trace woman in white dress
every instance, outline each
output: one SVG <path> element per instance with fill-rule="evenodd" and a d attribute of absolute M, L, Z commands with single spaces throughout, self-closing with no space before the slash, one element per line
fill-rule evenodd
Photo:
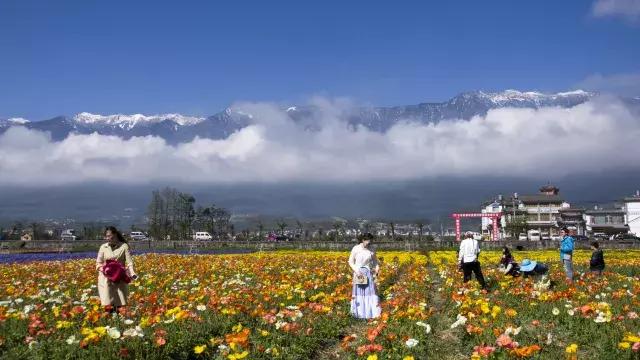
<path fill-rule="evenodd" d="M 365 319 L 376 318 L 380 316 L 381 310 L 374 279 L 379 274 L 379 265 L 375 253 L 368 248 L 370 243 L 374 238 L 372 234 L 368 233 L 363 235 L 359 238 L 359 244 L 353 247 L 349 259 L 349 265 L 354 272 L 351 305 L 351 313 L 355 318 Z"/>
<path fill-rule="evenodd" d="M 103 272 L 103 269 L 107 260 L 115 260 L 121 263 L 126 270 L 127 275 L 133 279 L 137 278 L 134 268 L 129 246 L 121 233 L 115 227 L 111 226 L 106 228 L 105 233 L 105 239 L 108 243 L 101 245 L 98 254 L 96 264 L 96 268 L 98 272 L 98 291 L 101 303 L 109 311 L 115 312 L 121 307 L 127 305 L 128 289 L 128 284 L 124 281 L 113 282 L 108 279 Z"/>

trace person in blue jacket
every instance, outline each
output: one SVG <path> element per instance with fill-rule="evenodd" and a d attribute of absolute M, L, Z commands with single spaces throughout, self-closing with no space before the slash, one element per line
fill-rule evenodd
<path fill-rule="evenodd" d="M 574 238 L 570 236 L 569 230 L 565 227 L 561 229 L 562 239 L 560 245 L 560 253 L 561 259 L 565 272 L 568 284 L 573 282 L 573 264 L 572 259 L 574 248 Z"/>

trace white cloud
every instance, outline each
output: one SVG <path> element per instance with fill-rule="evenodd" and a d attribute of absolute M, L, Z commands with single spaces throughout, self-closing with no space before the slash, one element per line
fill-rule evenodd
<path fill-rule="evenodd" d="M 621 17 L 631 21 L 637 21 L 640 17 L 640 0 L 596 0 L 592 7 L 592 14 L 597 17 L 606 17 L 610 16 L 617 17 Z"/>
<path fill-rule="evenodd" d="M 608 93 L 622 96 L 633 97 L 640 96 L 640 72 L 613 74 L 609 75 L 595 74 L 589 76 L 576 85 L 579 87 L 591 91 L 597 91 L 603 93 Z"/>
<path fill-rule="evenodd" d="M 353 128 L 342 119 L 351 111 L 348 103 L 316 99 L 316 105 L 322 109 L 322 115 L 315 119 L 317 131 L 307 131 L 305 125 L 294 123 L 277 105 L 265 103 L 245 103 L 234 106 L 244 112 L 253 114 L 255 123 L 222 140 L 198 139 L 176 146 L 170 146 L 163 139 L 149 136 L 124 140 L 118 137 L 97 135 L 72 135 L 60 142 L 54 142 L 44 133 L 17 127 L 0 136 L 0 183 L 40 185 L 65 184 L 92 181 L 107 181 L 119 183 L 144 183 L 152 181 L 172 181 L 212 183 L 239 182 L 399 180 L 451 175 L 464 176 L 491 175 L 545 176 L 556 175 L 560 176 L 591 169 L 598 171 L 622 167 L 640 167 L 640 159 L 637 155 L 637 142 L 640 137 L 640 120 L 622 104 L 612 99 L 600 98 L 572 108 L 514 109 L 491 110 L 485 117 L 476 117 L 468 121 L 454 120 L 428 125 L 402 122 L 384 133 L 374 132 L 362 127 Z"/>

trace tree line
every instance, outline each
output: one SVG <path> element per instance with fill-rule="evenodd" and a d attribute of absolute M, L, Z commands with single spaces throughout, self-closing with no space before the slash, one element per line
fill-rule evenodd
<path fill-rule="evenodd" d="M 214 239 L 225 239 L 233 235 L 233 226 L 230 221 L 231 215 L 227 209 L 212 204 L 208 206 L 197 206 L 195 198 L 192 194 L 181 192 L 173 188 L 168 187 L 163 189 L 152 191 L 152 198 L 147 211 L 148 232 L 151 237 L 158 240 L 179 240 L 192 239 L 195 232 L 202 231 L 209 232 Z"/>

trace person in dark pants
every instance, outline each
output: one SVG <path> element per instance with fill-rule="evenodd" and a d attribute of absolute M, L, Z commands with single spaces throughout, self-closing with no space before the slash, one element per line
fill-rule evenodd
<path fill-rule="evenodd" d="M 480 252 L 478 241 L 473 238 L 473 234 L 468 231 L 465 235 L 465 239 L 461 241 L 458 257 L 458 261 L 462 269 L 464 278 L 464 283 L 467 283 L 471 278 L 471 274 L 474 273 L 477 280 L 483 289 L 487 288 L 481 269 L 480 263 L 478 260 L 478 256 Z"/>
<path fill-rule="evenodd" d="M 520 265 L 520 269 L 522 273 L 525 278 L 530 277 L 535 277 L 547 274 L 549 269 L 547 265 L 533 261 L 528 259 L 524 259 Z"/>
<path fill-rule="evenodd" d="M 592 255 L 590 261 L 590 271 L 598 275 L 601 275 L 605 267 L 604 255 L 602 249 L 599 249 L 599 242 L 595 241 L 591 243 Z"/>

